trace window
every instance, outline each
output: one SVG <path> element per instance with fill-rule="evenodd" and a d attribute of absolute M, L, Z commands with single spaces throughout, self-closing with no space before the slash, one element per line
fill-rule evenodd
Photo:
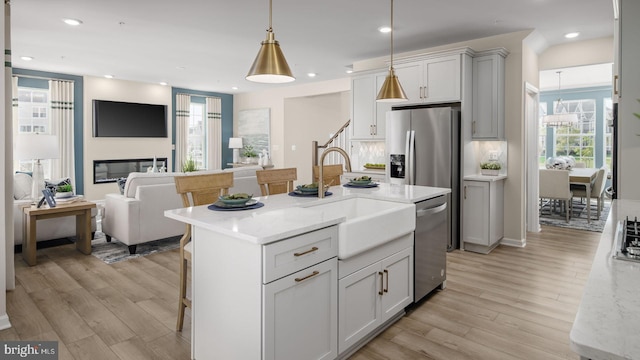
<path fill-rule="evenodd" d="M 586 166 L 591 168 L 596 167 L 595 156 L 595 139 L 596 117 L 595 109 L 596 105 L 595 99 L 581 99 L 579 100 L 564 100 L 563 104 L 566 108 L 568 113 L 574 113 L 578 115 L 579 121 L 577 125 L 571 126 L 557 127 L 555 147 L 557 156 L 573 156 L 577 162 L 584 162 Z M 554 109 L 557 105 L 557 101 L 553 103 Z"/>
<path fill-rule="evenodd" d="M 192 102 L 190 105 L 190 114 L 188 134 L 187 147 L 188 156 L 192 158 L 196 163 L 198 169 L 205 169 L 207 164 L 206 159 L 206 145 L 205 104 L 197 103 Z"/>
<path fill-rule="evenodd" d="M 51 121 L 49 117 L 50 110 L 49 95 L 49 89 L 22 87 L 18 87 L 18 117 L 16 126 L 18 135 L 29 133 L 51 134 Z M 16 171 L 32 171 L 32 160 L 19 160 L 16 164 Z M 51 169 L 50 160 L 42 160 L 45 178 L 51 178 Z"/>

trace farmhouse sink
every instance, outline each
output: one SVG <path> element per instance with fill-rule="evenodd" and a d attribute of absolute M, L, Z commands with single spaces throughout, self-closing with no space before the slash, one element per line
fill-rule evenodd
<path fill-rule="evenodd" d="M 415 204 L 410 204 L 363 198 L 350 198 L 348 199 L 314 205 L 310 208 L 344 216 L 346 220 L 338 225 L 338 259 L 345 259 L 407 234 L 415 229 Z"/>

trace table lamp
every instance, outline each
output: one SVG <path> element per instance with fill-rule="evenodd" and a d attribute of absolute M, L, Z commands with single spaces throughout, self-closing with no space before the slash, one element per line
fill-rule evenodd
<path fill-rule="evenodd" d="M 32 185 L 32 189 L 31 196 L 33 200 L 39 199 L 42 195 L 42 191 L 44 188 L 44 171 L 40 160 L 47 159 L 55 159 L 60 157 L 57 136 L 40 134 L 21 134 L 17 136 L 16 143 L 16 154 L 19 160 L 36 160 L 33 164 Z"/>
<path fill-rule="evenodd" d="M 239 155 L 239 151 L 243 146 L 242 138 L 233 138 L 233 137 L 229 139 L 229 148 L 234 150 L 233 151 L 233 163 L 240 163 Z"/>

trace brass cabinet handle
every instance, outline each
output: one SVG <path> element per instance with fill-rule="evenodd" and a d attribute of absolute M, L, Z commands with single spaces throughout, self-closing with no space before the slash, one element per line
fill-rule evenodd
<path fill-rule="evenodd" d="M 475 134 L 476 132 L 476 121 L 474 121 L 476 120 L 472 121 L 472 134 Z"/>
<path fill-rule="evenodd" d="M 387 269 L 383 270 L 383 271 L 386 275 L 387 280 L 386 282 L 386 286 L 383 291 L 385 292 L 383 293 L 387 293 L 388 292 L 389 284 L 389 273 Z"/>
<path fill-rule="evenodd" d="M 378 273 L 380 277 L 380 291 L 378 293 L 379 295 L 383 295 L 384 294 L 383 291 L 384 286 L 383 285 L 383 274 L 382 272 L 378 272 Z"/>
<path fill-rule="evenodd" d="M 618 75 L 614 75 L 614 79 L 613 84 L 614 95 L 618 95 L 619 94 L 618 87 Z"/>
<path fill-rule="evenodd" d="M 420 99 L 423 99 L 424 97 L 424 87 L 422 86 L 420 86 L 420 96 L 419 94 Z"/>
<path fill-rule="evenodd" d="M 295 278 L 296 283 L 297 282 L 301 282 L 319 274 L 319 272 L 317 271 L 313 271 L 312 273 L 304 277 L 300 278 Z"/>
<path fill-rule="evenodd" d="M 293 254 L 296 258 L 297 257 L 313 252 L 318 250 L 318 248 L 314 246 L 310 249 L 301 253 L 295 253 Z"/>
<path fill-rule="evenodd" d="M 467 187 L 465 184 L 464 189 L 464 199 L 468 198 L 467 197 Z"/>

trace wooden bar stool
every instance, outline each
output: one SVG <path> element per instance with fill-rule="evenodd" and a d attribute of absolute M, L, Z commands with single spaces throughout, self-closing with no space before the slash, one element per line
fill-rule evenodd
<path fill-rule="evenodd" d="M 336 164 L 334 165 L 324 165 L 323 178 L 323 184 L 332 186 L 333 185 L 337 185 L 341 184 L 341 176 L 343 173 L 343 164 Z M 315 165 L 317 166 L 313 166 L 313 181 L 317 183 L 319 178 L 319 166 Z"/>
<path fill-rule="evenodd" d="M 278 194 L 283 193 L 287 193 L 294 190 L 294 181 L 297 180 L 297 168 L 282 168 L 284 169 L 256 170 L 257 181 L 260 186 L 262 196 Z"/>
<path fill-rule="evenodd" d="M 177 193 L 181 195 L 183 206 L 188 207 L 209 204 L 216 202 L 219 196 L 228 194 L 230 188 L 233 187 L 233 173 L 230 172 L 226 173 L 222 173 L 198 175 L 174 176 Z M 177 331 L 181 331 L 183 327 L 185 309 L 187 307 L 191 308 L 191 300 L 187 298 L 186 294 L 187 282 L 187 261 L 191 261 L 192 257 L 191 228 L 191 224 L 186 224 L 185 232 L 180 241 L 180 289 L 179 310 L 176 328 Z"/>

